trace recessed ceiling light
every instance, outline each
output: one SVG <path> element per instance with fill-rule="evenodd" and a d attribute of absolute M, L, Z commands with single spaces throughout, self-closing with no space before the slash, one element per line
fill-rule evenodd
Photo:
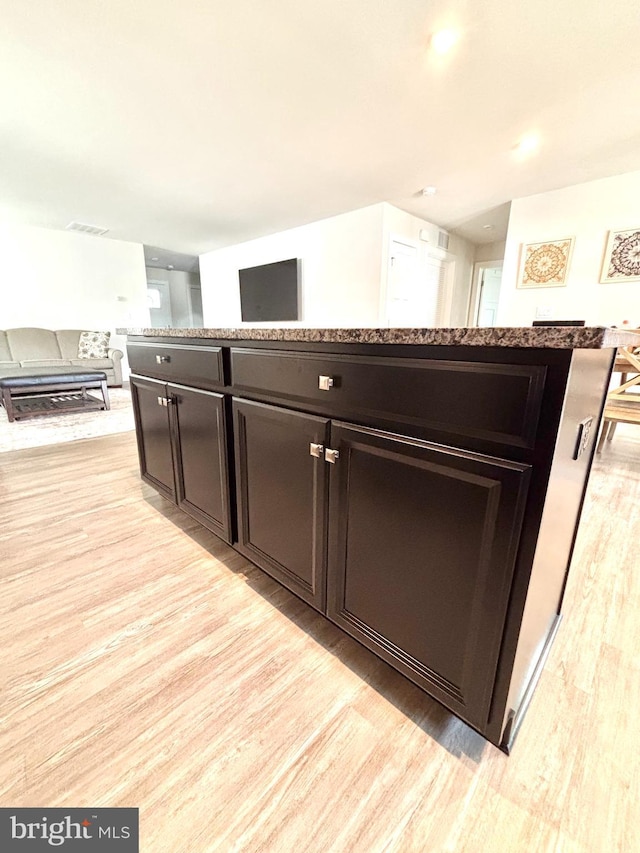
<path fill-rule="evenodd" d="M 492 230 L 494 226 L 491 224 L 486 224 L 481 227 L 485 230 Z"/>
<path fill-rule="evenodd" d="M 436 194 L 437 190 L 435 186 L 426 186 L 421 191 L 423 196 L 432 196 Z"/>
<path fill-rule="evenodd" d="M 536 152 L 539 146 L 540 142 L 539 136 L 535 133 L 529 133 L 522 137 L 522 138 L 516 145 L 514 149 L 517 155 L 521 157 L 526 157 L 530 156 Z"/>
<path fill-rule="evenodd" d="M 444 29 L 434 33 L 431 37 L 430 42 L 431 49 L 436 53 L 440 55 L 448 53 L 454 46 L 457 42 L 459 38 L 458 32 L 452 29 Z"/>

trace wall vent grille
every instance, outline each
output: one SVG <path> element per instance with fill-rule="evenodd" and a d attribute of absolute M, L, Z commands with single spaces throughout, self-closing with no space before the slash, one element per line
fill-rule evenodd
<path fill-rule="evenodd" d="M 438 248 L 442 249 L 447 251 L 449 247 L 449 234 L 440 230 L 438 233 Z"/>
<path fill-rule="evenodd" d="M 83 223 L 76 221 L 72 221 L 66 226 L 65 230 L 75 231 L 100 236 L 108 232 L 109 229 L 94 225 Z"/>

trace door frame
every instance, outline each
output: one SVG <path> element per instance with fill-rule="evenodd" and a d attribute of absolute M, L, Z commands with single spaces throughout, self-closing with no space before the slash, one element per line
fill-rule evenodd
<path fill-rule="evenodd" d="M 504 264 L 504 260 L 492 260 L 475 262 L 473 267 L 472 286 L 470 292 L 467 314 L 467 325 L 470 327 L 478 327 L 477 319 L 480 302 L 481 288 L 480 286 L 482 274 L 486 269 L 503 269 Z"/>

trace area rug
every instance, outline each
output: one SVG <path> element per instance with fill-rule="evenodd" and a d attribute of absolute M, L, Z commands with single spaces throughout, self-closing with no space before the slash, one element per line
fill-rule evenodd
<path fill-rule="evenodd" d="M 130 391 L 125 388 L 109 388 L 111 409 L 107 411 L 92 411 L 55 415 L 40 416 L 26 420 L 9 423 L 4 408 L 0 408 L 0 452 L 4 452 L 96 437 L 133 430 L 134 422 Z"/>

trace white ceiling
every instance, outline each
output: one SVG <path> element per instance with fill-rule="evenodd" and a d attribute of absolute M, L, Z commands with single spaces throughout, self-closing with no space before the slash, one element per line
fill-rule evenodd
<path fill-rule="evenodd" d="M 59 229 L 74 220 L 110 228 L 108 236 L 195 254 L 385 200 L 476 242 L 490 242 L 504 235 L 509 199 L 640 168 L 640 13 L 637 0 L 323 0 L 27 0 L 0 0 L 0 213 L 10 219 Z M 427 51 L 431 33 L 445 26 L 460 28 L 460 43 L 445 60 Z M 529 160 L 519 161 L 512 150 L 523 133 L 540 133 L 540 151 Z M 424 185 L 436 185 L 438 194 L 427 198 L 418 192 Z"/>
<path fill-rule="evenodd" d="M 146 268 L 173 269 L 188 272 L 192 272 L 199 273 L 199 257 L 196 255 L 185 254 L 170 250 L 145 244 L 143 247 Z"/>

